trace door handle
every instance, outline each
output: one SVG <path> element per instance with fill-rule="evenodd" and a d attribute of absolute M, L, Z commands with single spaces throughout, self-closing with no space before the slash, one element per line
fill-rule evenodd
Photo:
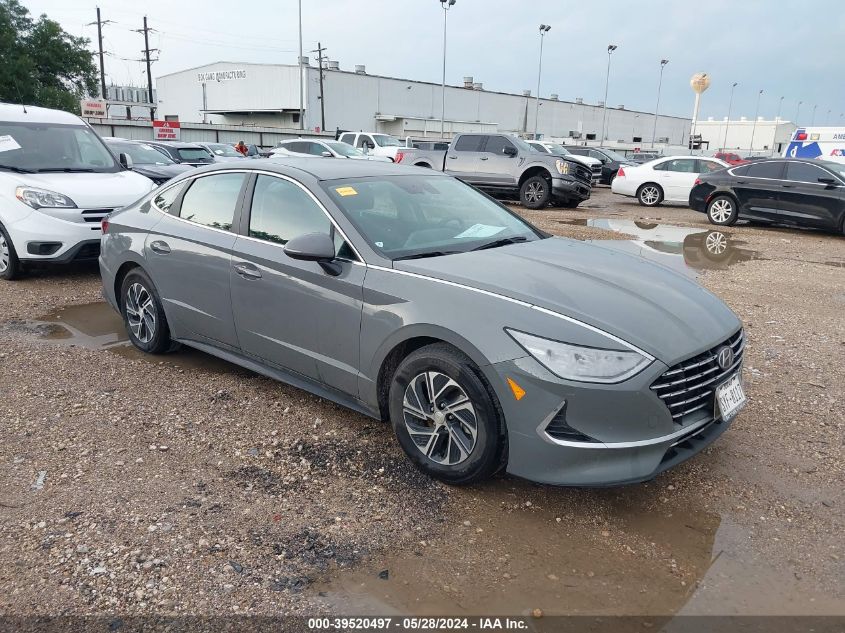
<path fill-rule="evenodd" d="M 739 180 L 738 179 L 737 184 L 739 184 L 743 185 L 747 184 L 747 181 Z"/>
<path fill-rule="evenodd" d="M 233 266 L 233 268 L 237 274 L 247 279 L 257 279 L 262 277 L 261 273 L 254 265 L 246 263 L 238 263 Z"/>
<path fill-rule="evenodd" d="M 782 188 L 794 188 L 795 185 L 788 184 L 784 184 L 783 183 Z"/>
<path fill-rule="evenodd" d="M 154 252 L 158 254 L 170 254 L 171 250 L 168 244 L 163 241 L 157 240 L 150 243 L 150 249 Z"/>
<path fill-rule="evenodd" d="M 485 156 L 481 157 L 480 156 L 480 160 L 484 160 L 485 161 L 489 159 L 489 157 Z"/>
<path fill-rule="evenodd" d="M 447 157 L 450 159 L 457 159 L 457 156 L 453 155 L 448 155 Z"/>

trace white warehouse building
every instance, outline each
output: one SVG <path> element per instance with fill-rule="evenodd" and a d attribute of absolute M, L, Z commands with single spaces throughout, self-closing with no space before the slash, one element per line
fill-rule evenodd
<path fill-rule="evenodd" d="M 711 118 L 695 123 L 695 134 L 701 136 L 706 148 L 712 151 L 724 149 L 738 151 L 780 155 L 788 144 L 797 126 L 792 122 L 778 118 L 774 120 L 769 120 L 759 117 L 755 125 L 754 119 L 748 119 L 743 117 L 738 120 L 715 120 Z"/>
<path fill-rule="evenodd" d="M 177 118 L 181 121 L 288 128 L 298 128 L 300 107 L 299 68 L 295 65 L 218 62 L 157 77 L 158 118 Z M 325 124 L 321 110 L 319 69 L 309 65 L 304 68 L 304 129 L 309 131 L 328 130 L 377 131 L 400 136 L 440 137 L 442 88 L 440 84 L 366 74 L 365 66 L 356 66 L 354 71 L 341 70 L 336 62 L 329 62 L 323 73 Z M 445 136 L 472 131 L 490 132 L 495 131 L 529 134 L 534 132 L 536 101 L 529 91 L 519 94 L 490 91 L 467 76 L 463 86 L 446 86 Z M 562 101 L 553 93 L 540 101 L 538 132 L 541 136 L 598 142 L 602 127 L 603 108 L 598 104 Z M 606 142 L 611 145 L 650 146 L 654 122 L 654 113 L 634 111 L 618 106 L 607 108 Z M 685 145 L 688 141 L 691 121 L 687 118 L 662 115 L 658 117 L 656 136 L 660 144 Z"/>

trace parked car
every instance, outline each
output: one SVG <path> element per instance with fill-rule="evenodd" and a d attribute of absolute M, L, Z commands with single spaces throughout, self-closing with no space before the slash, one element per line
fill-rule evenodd
<path fill-rule="evenodd" d="M 588 156 L 599 160 L 602 164 L 602 176 L 600 180 L 602 184 L 611 184 L 617 173 L 621 167 L 631 166 L 635 165 L 630 159 L 610 149 L 599 147 L 573 146 L 567 146 L 567 149 L 570 153 L 582 156 Z"/>
<path fill-rule="evenodd" d="M 664 202 L 675 202 L 688 203 L 689 194 L 699 174 L 722 170 L 729 165 L 719 159 L 693 156 L 676 156 L 659 159 L 639 166 L 629 166 L 620 168 L 610 187 L 614 194 L 636 197 L 640 204 L 646 206 L 656 206 Z"/>
<path fill-rule="evenodd" d="M 196 143 L 201 147 L 207 150 L 214 158 L 215 162 L 228 162 L 244 160 L 246 157 L 235 149 L 233 145 L 225 143 Z"/>
<path fill-rule="evenodd" d="M 592 176 L 590 170 L 572 158 L 541 154 L 520 138 L 501 134 L 457 134 L 447 151 L 428 151 L 412 149 L 402 149 L 396 156 L 396 163 L 425 167 L 445 172 L 457 177 L 494 195 L 503 196 L 517 196 L 523 205 L 531 209 L 541 209 L 553 203 L 572 208 L 590 197 Z"/>
<path fill-rule="evenodd" d="M 569 157 L 576 161 L 581 163 L 591 170 L 592 176 L 591 184 L 596 186 L 601 178 L 602 164 L 600 160 L 590 157 L 573 154 L 566 149 L 563 145 L 546 141 L 528 140 L 527 143 L 536 150 L 542 153 L 553 154 L 551 155 Z"/>
<path fill-rule="evenodd" d="M 721 160 L 730 165 L 736 165 L 743 164 L 748 161 L 735 152 L 723 152 L 717 152 L 714 154 L 714 158 Z"/>
<path fill-rule="evenodd" d="M 19 277 L 26 266 L 35 263 L 61 263 L 98 258 L 100 243 L 100 221 L 115 209 L 125 206 L 156 187 L 151 180 L 130 170 L 131 158 L 124 152 L 116 159 L 91 127 L 77 116 L 61 111 L 37 107 L 0 103 L 0 278 L 10 280 Z"/>
<path fill-rule="evenodd" d="M 845 167 L 840 163 L 810 159 L 769 159 L 733 167 L 727 170 L 701 176 L 689 194 L 689 206 L 695 210 L 706 214 L 712 224 L 723 226 L 731 225 L 741 218 L 765 222 L 817 228 L 845 233 Z"/>
<path fill-rule="evenodd" d="M 270 157 L 291 156 L 301 157 L 306 156 L 336 158 L 348 158 L 358 160 L 371 160 L 391 162 L 389 157 L 366 154 L 360 150 L 344 142 L 319 139 L 299 138 L 280 142 L 272 152 Z"/>
<path fill-rule="evenodd" d="M 109 149 L 117 156 L 125 153 L 131 160 L 131 169 L 153 181 L 157 185 L 161 185 L 174 177 L 191 169 L 191 166 L 178 164 L 161 152 L 144 142 L 113 138 L 106 138 L 104 140 Z"/>
<path fill-rule="evenodd" d="M 101 270 L 105 298 L 123 316 L 130 341 L 143 352 L 163 354 L 181 342 L 303 389 L 377 419 L 389 420 L 408 458 L 429 475 L 457 485 L 481 480 L 501 469 L 534 481 L 568 485 L 619 484 L 646 480 L 696 454 L 725 431 L 745 401 L 741 381 L 744 338 L 741 322 L 723 302 L 688 278 L 646 260 L 587 243 L 548 236 L 499 203 L 457 179 L 429 170 L 384 163 L 305 159 L 216 165 L 192 171 L 109 217 L 104 230 Z"/>
<path fill-rule="evenodd" d="M 185 142 L 163 141 L 147 141 L 146 143 L 158 151 L 164 154 L 176 163 L 194 166 L 199 166 L 211 164 L 215 162 L 213 154 L 207 149 L 198 144 Z"/>
<path fill-rule="evenodd" d="M 632 164 L 639 165 L 661 158 L 662 156 L 659 154 L 651 152 L 633 152 L 626 155 L 626 157 Z"/>
<path fill-rule="evenodd" d="M 348 144 L 359 149 L 366 154 L 370 154 L 376 156 L 386 157 L 391 160 L 395 160 L 396 152 L 402 148 L 402 143 L 396 138 L 388 134 L 376 133 L 364 133 L 344 132 L 338 136 L 338 140 Z"/>
<path fill-rule="evenodd" d="M 271 150 L 263 148 L 255 144 L 247 144 L 247 152 L 246 157 L 251 159 L 268 158 L 271 154 Z"/>

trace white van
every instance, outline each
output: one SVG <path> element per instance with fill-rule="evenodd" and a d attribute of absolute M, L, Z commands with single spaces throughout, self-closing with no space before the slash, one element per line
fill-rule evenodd
<path fill-rule="evenodd" d="M 19 276 L 26 264 L 32 262 L 66 263 L 86 259 L 96 259 L 99 254 L 102 219 L 114 210 L 127 205 L 156 187 L 148 178 L 129 170 L 132 160 L 123 154 L 118 162 L 90 126 L 77 116 L 66 112 L 36 107 L 0 103 L 0 279 L 9 280 Z"/>
<path fill-rule="evenodd" d="M 796 129 L 790 142 L 784 151 L 783 158 L 814 158 L 836 162 L 845 163 L 845 128 L 839 127 L 808 127 Z"/>

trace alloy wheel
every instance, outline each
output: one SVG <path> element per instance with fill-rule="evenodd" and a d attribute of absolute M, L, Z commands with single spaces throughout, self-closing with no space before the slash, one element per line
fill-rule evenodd
<path fill-rule="evenodd" d="M 141 283 L 134 283 L 127 289 L 125 308 L 128 322 L 133 335 L 143 344 L 149 343 L 155 335 L 157 324 L 155 303 L 150 292 Z"/>
<path fill-rule="evenodd" d="M 535 203 L 541 201 L 545 193 L 545 188 L 540 182 L 534 182 L 530 183 L 526 189 L 525 196 L 527 202 Z"/>
<path fill-rule="evenodd" d="M 648 186 L 643 188 L 640 194 L 640 198 L 643 203 L 648 206 L 652 206 L 656 204 L 659 200 L 660 196 L 658 189 L 654 186 Z"/>
<path fill-rule="evenodd" d="M 8 243 L 4 235 L 0 231 L 0 273 L 4 272 L 8 269 L 10 262 L 10 251 Z"/>
<path fill-rule="evenodd" d="M 732 214 L 733 210 L 731 202 L 728 200 L 723 198 L 715 201 L 711 206 L 710 211 L 710 217 L 717 223 L 726 223 Z"/>
<path fill-rule="evenodd" d="M 705 246 L 710 253 L 716 255 L 721 255 L 728 249 L 728 240 L 726 235 L 718 231 L 714 231 L 707 234 Z"/>
<path fill-rule="evenodd" d="M 478 425 L 475 409 L 466 392 L 455 380 L 444 374 L 436 371 L 427 371 L 416 376 L 410 381 L 405 391 L 403 402 L 404 422 L 409 435 L 421 453 L 440 465 L 453 466 L 466 460 L 476 446 Z"/>

